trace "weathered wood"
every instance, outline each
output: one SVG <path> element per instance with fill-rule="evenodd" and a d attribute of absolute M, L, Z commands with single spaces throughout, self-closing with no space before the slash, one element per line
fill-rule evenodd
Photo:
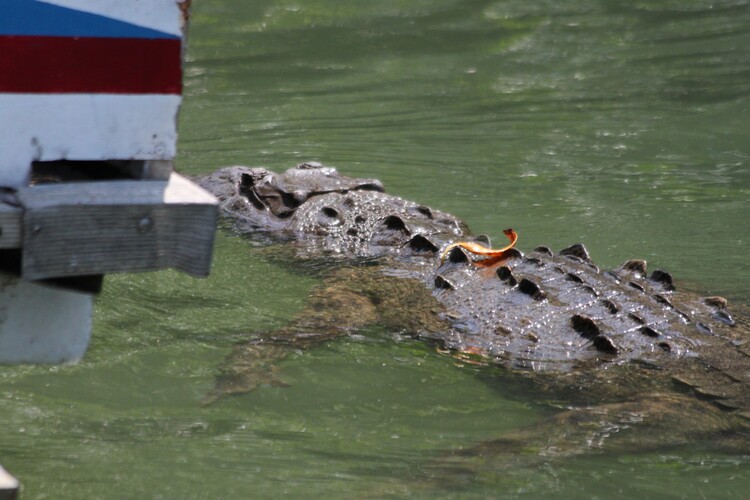
<path fill-rule="evenodd" d="M 0 249 L 18 248 L 21 244 L 22 222 L 22 208 L 0 201 Z"/>
<path fill-rule="evenodd" d="M 209 273 L 217 212 L 216 200 L 209 194 L 179 175 L 173 173 L 169 181 L 122 181 L 50 184 L 19 189 L 19 199 L 24 207 L 22 247 L 22 277 L 26 280 L 127 271 L 144 271 L 173 267 L 196 276 L 205 276 Z"/>

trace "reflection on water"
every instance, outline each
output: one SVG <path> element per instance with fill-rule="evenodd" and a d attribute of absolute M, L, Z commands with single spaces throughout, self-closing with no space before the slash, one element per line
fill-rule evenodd
<path fill-rule="evenodd" d="M 612 267 L 629 258 L 645 258 L 699 290 L 746 302 L 750 293 L 747 212 L 750 178 L 747 132 L 750 128 L 750 6 L 744 1 L 547 1 L 433 0 L 368 2 L 321 0 L 229 1 L 195 2 L 186 70 L 186 101 L 181 114 L 179 168 L 186 173 L 207 172 L 221 165 L 244 163 L 282 169 L 311 158 L 337 166 L 347 174 L 381 178 L 389 191 L 461 216 L 476 231 L 501 241 L 504 226 L 518 229 L 524 251 L 542 243 L 557 249 L 583 240 L 599 265 Z M 280 326 L 299 308 L 316 278 L 265 260 L 252 242 L 223 233 L 218 238 L 213 276 L 200 282 L 171 272 L 109 278 L 97 304 L 94 343 L 84 363 L 74 367 L 25 367 L 0 369 L 0 417 L 5 424 L 0 461 L 23 481 L 28 497 L 163 497 L 433 494 L 421 468 L 446 450 L 479 442 L 536 420 L 549 411 L 480 382 L 473 367 L 459 367 L 422 344 L 393 340 L 388 332 L 376 332 L 291 357 L 282 370 L 292 388 L 268 388 L 203 409 L 198 404 L 230 346 L 252 332 Z M 530 471 L 485 471 L 442 494 L 559 496 L 666 495 L 743 496 L 750 484 L 750 469 L 744 457 L 708 453 L 656 452 L 644 455 L 583 459 Z"/>

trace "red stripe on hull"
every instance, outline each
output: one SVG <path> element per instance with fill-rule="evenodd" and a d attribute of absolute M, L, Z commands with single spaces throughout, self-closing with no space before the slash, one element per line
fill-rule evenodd
<path fill-rule="evenodd" d="M 85 38 L 18 36 L 0 36 L 0 92 L 9 93 L 103 93 L 126 94 L 181 94 L 182 86 L 181 61 L 181 39 L 105 38 Z"/>

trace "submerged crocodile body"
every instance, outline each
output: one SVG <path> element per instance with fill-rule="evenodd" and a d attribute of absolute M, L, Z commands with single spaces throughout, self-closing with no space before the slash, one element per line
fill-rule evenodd
<path fill-rule="evenodd" d="M 466 226 L 453 216 L 384 193 L 379 181 L 344 177 L 334 169 L 315 164 L 303 164 L 279 176 L 262 168 L 230 167 L 197 180 L 220 199 L 223 212 L 240 232 L 263 232 L 282 242 L 295 259 L 325 259 L 333 264 L 323 282 L 313 290 L 307 306 L 284 328 L 263 334 L 234 349 L 221 373 L 214 396 L 251 390 L 260 384 L 277 382 L 274 365 L 291 348 L 307 347 L 372 324 L 435 342 L 443 349 L 469 361 L 506 367 L 499 376 L 533 386 L 538 392 L 578 407 L 559 414 L 543 428 L 506 437 L 500 441 L 504 450 L 537 442 L 535 449 L 554 450 L 563 456 L 593 449 L 643 449 L 643 441 L 617 431 L 634 427 L 651 429 L 651 446 L 683 444 L 721 438 L 721 446 L 748 446 L 744 433 L 750 428 L 750 344 L 744 346 L 750 332 L 744 315 L 732 318 L 722 297 L 702 297 L 677 290 L 668 272 L 657 270 L 647 276 L 645 261 L 633 260 L 610 272 L 594 266 L 584 246 L 577 244 L 556 253 L 543 246 L 525 254 L 513 249 L 494 259 L 483 259 L 452 243 L 472 239 Z M 473 238 L 489 247 L 486 237 Z"/>

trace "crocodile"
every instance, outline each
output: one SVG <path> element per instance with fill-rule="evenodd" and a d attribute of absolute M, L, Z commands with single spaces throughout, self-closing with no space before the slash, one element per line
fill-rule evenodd
<path fill-rule="evenodd" d="M 308 348 L 374 325 L 435 344 L 439 352 L 481 367 L 502 383 L 564 407 L 550 419 L 457 454 L 519 456 L 547 459 L 603 451 L 630 451 L 682 445 L 716 446 L 724 450 L 747 450 L 750 421 L 750 334 L 746 313 L 730 314 L 726 299 L 678 290 L 670 273 L 659 269 L 648 274 L 645 260 L 630 260 L 610 271 L 595 266 L 584 244 L 577 243 L 556 252 L 542 245 L 524 254 L 514 247 L 516 231 L 505 231 L 511 242 L 505 249 L 493 251 L 487 236 L 472 236 L 466 224 L 451 215 L 386 193 L 379 180 L 351 178 L 318 163 L 304 163 L 279 175 L 264 168 L 228 167 L 196 179 L 219 199 L 221 211 L 236 233 L 265 235 L 286 262 L 318 260 L 326 265 L 321 282 L 313 288 L 306 305 L 286 326 L 258 334 L 233 348 L 217 377 L 216 386 L 206 401 L 253 390 L 262 385 L 283 385 L 276 366 L 290 351 Z"/>

